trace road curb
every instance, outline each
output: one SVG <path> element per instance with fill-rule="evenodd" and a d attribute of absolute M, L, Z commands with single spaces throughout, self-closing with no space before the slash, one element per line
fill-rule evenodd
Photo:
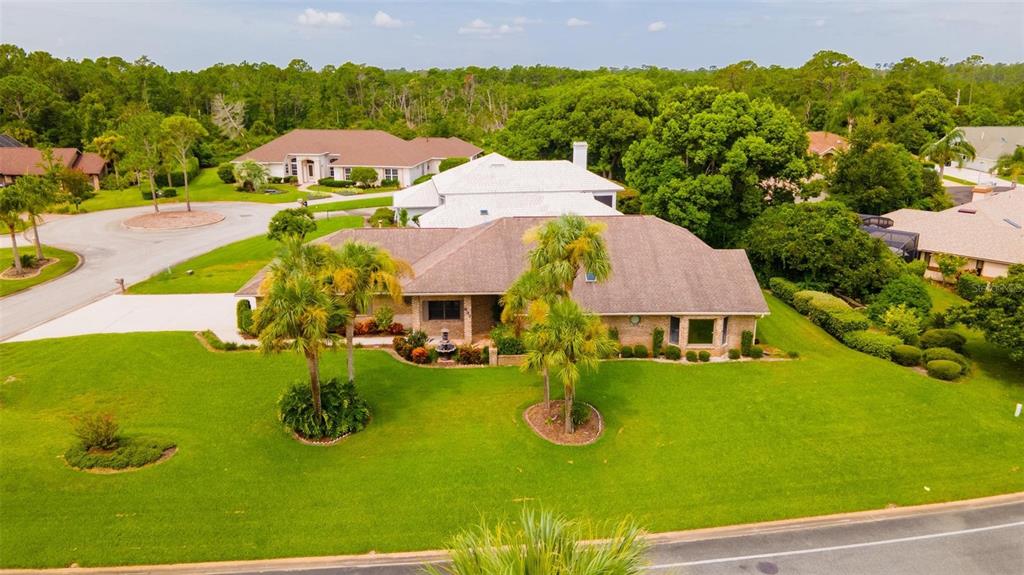
<path fill-rule="evenodd" d="M 448 553 L 440 550 L 425 551 L 272 559 L 108 567 L 33 569 L 0 569 L 0 575 L 50 574 L 55 575 L 118 574 L 122 575 L 203 573 L 221 575 L 259 571 L 303 571 L 342 568 L 402 567 L 445 562 Z M 826 527 L 832 525 L 846 525 L 974 508 L 982 508 L 1024 503 L 1024 492 L 1019 492 L 973 499 L 911 506 L 833 514 L 815 517 L 790 519 L 747 524 L 651 534 L 646 538 L 654 546 L 724 538 Z"/>

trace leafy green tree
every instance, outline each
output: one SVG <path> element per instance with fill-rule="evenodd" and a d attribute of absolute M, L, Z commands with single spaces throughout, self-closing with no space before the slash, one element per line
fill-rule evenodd
<path fill-rule="evenodd" d="M 94 189 L 88 175 L 77 169 L 64 168 L 58 176 L 60 191 L 59 195 L 62 200 L 74 205 L 76 212 L 81 212 L 81 206 L 82 202 L 95 196 Z"/>
<path fill-rule="evenodd" d="M 52 180 L 41 176 L 27 175 L 18 178 L 13 185 L 18 188 L 23 201 L 25 211 L 28 215 L 30 224 L 32 228 L 36 252 L 36 258 L 40 261 L 44 259 L 38 226 L 40 216 L 54 203 L 57 193 L 57 187 Z"/>
<path fill-rule="evenodd" d="M 17 243 L 18 228 L 22 225 L 21 215 L 25 210 L 27 203 L 21 188 L 17 186 L 0 187 L 0 221 L 7 229 L 11 242 L 14 269 L 17 275 L 21 275 L 23 271 Z"/>
<path fill-rule="evenodd" d="M 1024 146 L 1017 146 L 1013 153 L 1003 155 L 998 158 L 996 163 L 991 170 L 1001 176 L 1009 177 L 1013 183 L 1017 183 L 1021 181 L 1021 176 L 1024 175 Z"/>
<path fill-rule="evenodd" d="M 304 239 L 306 235 L 315 231 L 317 226 L 313 213 L 307 208 L 288 208 L 278 212 L 272 217 L 268 227 L 268 239 L 283 241 L 285 238 L 294 237 Z"/>
<path fill-rule="evenodd" d="M 866 114 L 869 109 L 869 102 L 867 97 L 861 90 L 854 90 L 844 95 L 839 107 L 839 112 L 844 118 L 847 128 L 848 136 L 852 135 L 855 124 L 858 118 Z"/>
<path fill-rule="evenodd" d="M 945 282 L 951 283 L 955 281 L 968 261 L 966 257 L 950 254 L 938 254 L 935 256 L 936 264 Z"/>
<path fill-rule="evenodd" d="M 951 308 L 947 314 L 947 322 L 959 322 L 984 332 L 986 340 L 1009 351 L 1010 359 L 1019 362 L 1024 362 L 1024 308 L 1024 264 L 1010 265 L 1008 276 L 994 279 L 989 290 L 978 297 L 969 305 Z"/>
<path fill-rule="evenodd" d="M 836 201 L 825 201 L 817 203 L 788 204 L 769 208 L 754 221 L 741 239 L 740 245 L 745 248 L 755 270 L 762 279 L 777 276 L 800 282 L 806 282 L 826 290 L 838 290 L 856 298 L 863 299 L 878 292 L 901 273 L 901 264 L 882 241 L 860 230 L 860 218 Z"/>
<path fill-rule="evenodd" d="M 177 114 L 163 119 L 161 123 L 161 129 L 170 159 L 177 163 L 182 172 L 184 185 L 186 205 L 186 211 L 191 211 L 188 175 L 188 161 L 191 155 L 191 151 L 199 139 L 207 136 L 208 134 L 204 127 L 195 119 L 181 114 Z"/>
<path fill-rule="evenodd" d="M 123 161 L 127 168 L 139 174 L 144 173 L 152 196 L 154 211 L 159 213 L 159 206 L 155 176 L 157 172 L 163 165 L 162 143 L 163 137 L 161 126 L 163 116 L 155 112 L 141 112 L 131 116 L 122 124 L 121 131 L 125 139 L 125 155 Z M 143 182 L 138 177 L 141 188 Z"/>
<path fill-rule="evenodd" d="M 912 117 L 922 124 L 924 129 L 931 134 L 932 139 L 940 138 L 952 128 L 954 123 L 951 114 L 952 104 L 940 90 L 933 87 L 924 90 L 914 96 Z"/>
<path fill-rule="evenodd" d="M 502 522 L 492 528 L 485 523 L 476 528 L 456 534 L 451 542 L 449 552 L 451 563 L 444 566 L 427 566 L 428 575 L 603 575 L 639 575 L 644 572 L 644 556 L 648 546 L 643 533 L 634 523 L 625 521 L 598 534 L 585 531 L 583 524 L 546 511 L 536 512 L 523 508 L 516 523 Z"/>
<path fill-rule="evenodd" d="M 440 162 L 439 167 L 439 172 L 443 172 L 458 166 L 469 162 L 469 158 L 465 157 L 449 157 L 451 158 L 446 158 Z"/>
<path fill-rule="evenodd" d="M 261 192 L 266 186 L 269 180 L 269 175 L 267 169 L 261 164 L 252 160 L 245 160 L 234 165 L 234 178 L 237 185 L 238 189 L 250 192 Z"/>
<path fill-rule="evenodd" d="M 886 311 L 895 306 L 902 305 L 923 317 L 930 313 L 932 302 L 925 283 L 920 277 L 916 277 L 908 273 L 904 273 L 899 275 L 885 285 L 876 297 L 872 299 L 868 309 L 869 316 L 878 321 L 882 319 Z"/>
<path fill-rule="evenodd" d="M 882 322 L 887 332 L 900 338 L 906 343 L 911 343 L 915 341 L 921 330 L 921 318 L 915 310 L 901 303 L 886 310 L 882 318 Z"/>
<path fill-rule="evenodd" d="M 260 289 L 263 300 L 253 315 L 252 328 L 258 335 L 263 353 L 269 354 L 291 349 L 306 358 L 314 411 L 318 417 L 321 413 L 320 388 L 320 357 L 334 337 L 328 328 L 328 320 L 335 311 L 330 289 L 319 274 L 323 261 L 329 260 L 329 248 L 321 244 L 303 244 L 301 238 L 288 238 L 282 251 L 272 264 Z"/>
<path fill-rule="evenodd" d="M 120 181 L 119 162 L 124 153 L 124 138 L 120 135 L 114 132 L 108 132 L 96 137 L 92 141 L 92 146 L 100 156 L 112 166 L 116 176 Z"/>
<path fill-rule="evenodd" d="M 389 296 L 396 302 L 400 302 L 402 298 L 401 280 L 413 276 L 412 266 L 403 260 L 392 257 L 388 251 L 376 245 L 354 241 L 348 241 L 338 248 L 331 262 L 330 281 L 331 292 L 337 303 L 338 307 L 344 309 L 353 320 L 346 323 L 346 339 L 348 350 L 347 368 L 349 383 L 355 380 L 354 351 L 354 318 L 358 315 L 365 315 L 369 313 L 374 296 L 383 295 Z"/>
<path fill-rule="evenodd" d="M 947 163 L 956 162 L 961 165 L 968 160 L 973 160 L 976 156 L 976 151 L 972 144 L 968 141 L 962 129 L 955 128 L 936 141 L 930 143 L 921 149 L 921 155 L 936 163 L 939 167 L 939 174 L 940 178 L 944 176 L 944 170 Z"/>
<path fill-rule="evenodd" d="M 831 197 L 844 203 L 856 212 L 879 215 L 907 207 L 924 209 L 948 207 L 948 202 L 944 189 L 933 171 L 925 167 L 899 144 L 877 143 L 865 147 L 856 142 L 847 152 L 839 156 L 834 171 L 829 178 L 829 192 Z"/>
<path fill-rule="evenodd" d="M 370 187 L 378 180 L 378 173 L 374 168 L 368 167 L 353 167 L 350 173 L 350 179 L 358 185 L 365 187 Z"/>

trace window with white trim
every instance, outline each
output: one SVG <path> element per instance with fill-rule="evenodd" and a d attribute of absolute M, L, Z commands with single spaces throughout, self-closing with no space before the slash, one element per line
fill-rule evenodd
<path fill-rule="evenodd" d="M 389 180 L 398 180 L 398 168 L 384 168 L 384 179 Z"/>
<path fill-rule="evenodd" d="M 289 171 L 288 175 L 294 176 L 298 176 L 298 162 L 296 157 L 291 157 L 289 164 Z"/>
<path fill-rule="evenodd" d="M 347 167 L 343 168 L 344 179 L 349 180 L 351 179 L 351 175 L 352 169 L 351 167 Z"/>

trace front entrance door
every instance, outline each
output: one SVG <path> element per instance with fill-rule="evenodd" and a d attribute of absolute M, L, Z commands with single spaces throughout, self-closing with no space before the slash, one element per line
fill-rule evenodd
<path fill-rule="evenodd" d="M 673 316 L 670 318 L 669 343 L 675 345 L 679 345 L 680 327 L 680 318 Z"/>
<path fill-rule="evenodd" d="M 306 165 L 306 175 L 309 180 L 313 180 L 314 171 L 314 167 L 312 162 L 307 160 Z"/>

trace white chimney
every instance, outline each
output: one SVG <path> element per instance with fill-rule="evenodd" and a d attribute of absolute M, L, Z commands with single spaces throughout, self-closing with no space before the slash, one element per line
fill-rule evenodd
<path fill-rule="evenodd" d="M 573 142 L 573 157 L 572 161 L 574 165 L 587 170 L 587 162 L 588 144 L 585 142 Z"/>

